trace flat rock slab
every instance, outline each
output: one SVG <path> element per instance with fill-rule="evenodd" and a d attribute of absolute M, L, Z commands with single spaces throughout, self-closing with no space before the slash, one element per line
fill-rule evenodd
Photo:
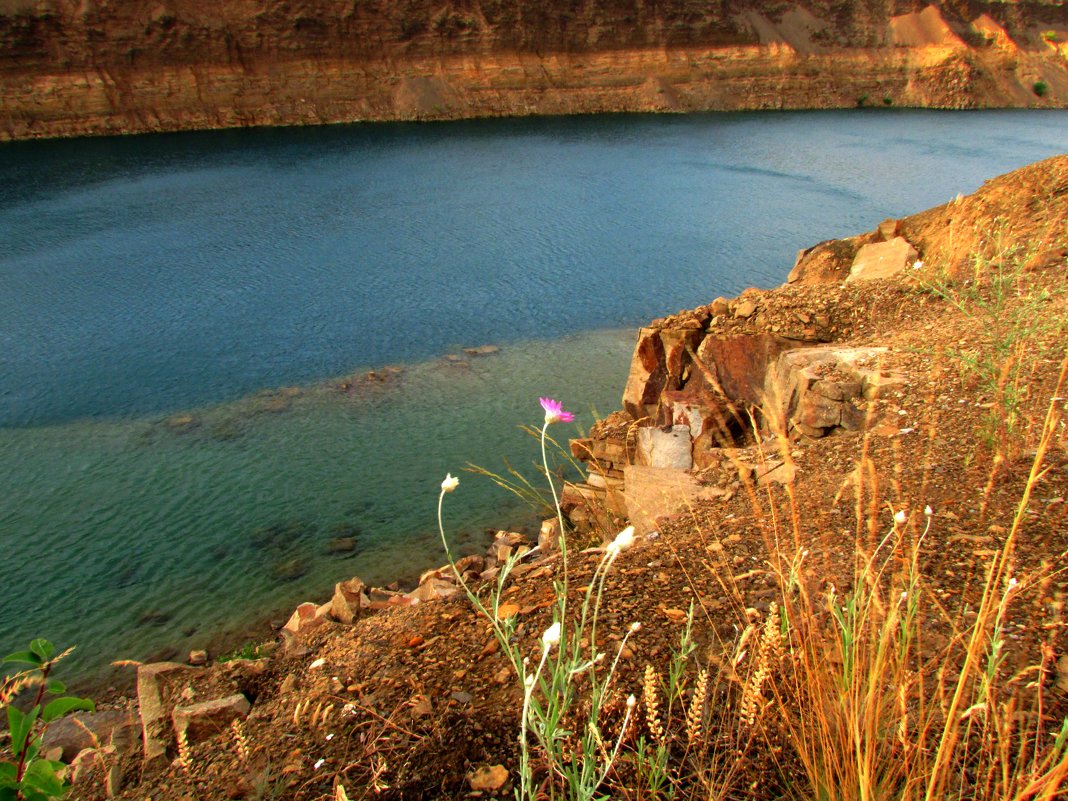
<path fill-rule="evenodd" d="M 653 467 L 690 469 L 693 465 L 690 426 L 678 425 L 665 430 L 657 427 L 647 427 L 637 430 L 637 457 L 640 464 Z"/>
<path fill-rule="evenodd" d="M 888 241 L 864 245 L 857 253 L 846 281 L 847 283 L 864 280 L 872 280 L 888 278 L 898 274 L 917 260 L 918 252 L 904 237 L 896 237 Z"/>

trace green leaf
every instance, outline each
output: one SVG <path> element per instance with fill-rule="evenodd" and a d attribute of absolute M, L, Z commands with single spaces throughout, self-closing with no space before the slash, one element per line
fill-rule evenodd
<path fill-rule="evenodd" d="M 46 796 L 53 797 L 65 795 L 66 788 L 63 782 L 56 774 L 50 762 L 39 760 L 30 764 L 23 777 L 23 785 L 40 791 Z"/>
<path fill-rule="evenodd" d="M 31 641 L 30 646 L 30 651 L 39 656 L 42 661 L 46 661 L 52 658 L 55 651 L 54 645 L 49 641 L 43 638 L 38 638 Z"/>
<path fill-rule="evenodd" d="M 0 801 L 16 801 L 17 797 L 15 787 L 0 786 Z"/>
<path fill-rule="evenodd" d="M 15 779 L 17 772 L 17 768 L 15 764 L 6 762 L 0 762 L 0 789 L 7 787 L 13 787 L 17 786 Z"/>
<path fill-rule="evenodd" d="M 30 651 L 20 651 L 7 655 L 2 659 L 2 663 L 19 663 L 39 666 L 42 662 L 39 656 Z"/>
<path fill-rule="evenodd" d="M 66 692 L 66 686 L 64 682 L 57 680 L 50 680 L 47 684 L 47 692 L 56 695 L 60 695 Z"/>
<path fill-rule="evenodd" d="M 35 722 L 40 708 L 36 706 L 27 715 L 12 705 L 8 705 L 7 714 L 11 739 L 11 750 L 13 754 L 18 755 L 22 752 Z"/>
<path fill-rule="evenodd" d="M 95 703 L 89 699 L 73 697 L 62 697 L 54 700 L 46 705 L 42 714 L 42 720 L 47 723 L 52 721 L 72 711 L 78 710 L 91 712 L 95 711 Z"/>

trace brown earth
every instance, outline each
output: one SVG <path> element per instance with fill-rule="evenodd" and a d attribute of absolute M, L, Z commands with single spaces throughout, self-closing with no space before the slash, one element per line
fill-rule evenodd
<path fill-rule="evenodd" d="M 1068 155 L 990 181 L 974 195 L 897 222 L 925 259 L 923 267 L 885 280 L 843 283 L 826 271 L 770 291 L 749 290 L 732 304 L 749 301 L 756 311 L 733 318 L 717 303 L 654 322 L 663 331 L 700 321 L 710 335 L 719 325 L 763 333 L 798 325 L 798 317 L 827 316 L 820 339 L 848 347 L 886 347 L 882 369 L 900 379 L 869 400 L 862 429 L 819 438 L 760 430 L 726 448 L 697 476 L 724 491 L 658 520 L 658 534 L 623 552 L 606 576 L 598 643 L 613 658 L 632 621 L 643 625 L 626 643 L 606 719 L 618 722 L 626 694 L 640 694 L 647 663 L 663 671 L 693 604 L 696 646 L 689 672 L 718 666 L 727 679 L 714 687 L 710 733 L 738 701 L 737 679 L 723 667 L 738 634 L 784 596 L 774 565 L 789 554 L 807 553 L 803 577 L 813 594 L 850 589 L 859 547 L 870 552 L 889 529 L 920 543 L 921 568 L 926 581 L 922 655 L 934 662 L 956 635 L 953 623 L 978 602 L 987 568 L 1007 539 L 1032 466 L 1043 421 L 1052 414 L 1053 434 L 1021 521 L 1012 569 L 1022 586 L 1003 632 L 1011 668 L 1040 664 L 1038 684 L 1047 718 L 1056 722 L 1068 712 L 1068 633 L 1064 614 L 1068 591 L 1068 441 L 1064 376 L 1068 288 Z M 178 749 L 172 735 L 164 759 L 145 767 L 139 752 L 111 760 L 114 797 L 160 801 L 229 798 L 332 799 L 343 785 L 349 798 L 510 797 L 516 769 L 521 686 L 486 623 L 461 595 L 450 598 L 363 615 L 351 624 L 327 623 L 283 645 L 269 645 L 270 658 L 187 670 L 163 686 L 164 707 L 243 694 L 253 705 L 246 721 Z M 1000 317 L 1017 319 L 1020 309 L 1050 324 L 1031 328 L 1012 353 L 1027 369 L 1019 377 L 1018 409 L 1009 433 L 1000 391 L 963 367 L 964 355 L 989 353 L 998 321 L 978 310 L 992 308 L 996 259 L 960 272 L 969 252 L 983 252 L 996 233 L 1028 250 L 1003 245 L 996 254 L 1024 253 Z M 509 582 L 503 599 L 518 618 L 517 643 L 535 659 L 554 608 L 553 580 L 561 578 L 561 555 L 534 553 L 522 577 Z M 800 771 L 773 717 L 736 758 L 741 768 L 738 797 L 774 798 Z M 762 485 L 731 466 L 780 459 L 793 465 L 791 478 Z M 568 577 L 574 589 L 586 584 L 603 552 L 572 545 Z M 628 782 L 630 763 L 621 763 L 607 790 L 612 797 L 642 797 Z M 76 798 L 104 798 L 106 781 L 92 773 L 75 787 Z M 639 424 L 620 411 L 599 428 Z M 981 285 L 967 306 L 950 302 L 975 284 Z M 488 789 L 473 789 L 477 770 L 490 777 Z M 463 482 L 446 503 L 463 503 Z M 904 512 L 906 522 L 894 529 L 894 512 Z"/>
<path fill-rule="evenodd" d="M 431 0 L 227 0 L 210 4 L 175 0 L 0 0 L 0 140 L 169 130 L 381 120 L 440 119 L 483 116 L 651 111 L 829 108 L 882 105 L 950 108 L 1063 107 L 1068 101 L 1068 10 L 1064 2 L 985 2 L 962 0 L 933 3 L 811 0 L 803 5 L 756 0 L 730 4 L 688 0 L 665 3 L 642 0 L 567 1 Z"/>

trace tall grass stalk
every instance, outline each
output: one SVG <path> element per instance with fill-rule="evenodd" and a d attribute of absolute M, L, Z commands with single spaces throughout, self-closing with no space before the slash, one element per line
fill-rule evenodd
<path fill-rule="evenodd" d="M 1006 659 L 1006 629 L 1014 607 L 1050 575 L 1049 565 L 1028 575 L 1016 575 L 1016 546 L 1034 488 L 1047 471 L 1046 457 L 1059 436 L 1062 414 L 1056 400 L 1049 404 L 1039 442 L 1008 533 L 984 571 L 978 604 L 953 615 L 944 610 L 923 568 L 923 545 L 935 519 L 927 508 L 922 518 L 884 511 L 885 534 L 871 550 L 858 537 L 852 586 L 840 593 L 833 585 L 817 597 L 809 596 L 813 576 L 779 573 L 788 628 L 789 658 L 773 684 L 786 738 L 803 769 L 805 782 L 793 788 L 795 797 L 834 801 L 932 801 L 948 798 L 1006 800 L 1064 797 L 1068 719 L 1049 723 L 1043 704 L 1043 685 L 1049 675 L 1049 649 L 1036 662 L 1014 671 Z M 1064 391 L 1068 357 L 1062 362 L 1054 397 Z M 940 627 L 948 632 L 948 642 L 940 642 L 935 634 Z M 858 507 L 865 488 L 857 486 Z"/>

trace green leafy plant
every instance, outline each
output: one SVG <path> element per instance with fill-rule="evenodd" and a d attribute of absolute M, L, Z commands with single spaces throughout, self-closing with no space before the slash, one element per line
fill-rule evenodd
<path fill-rule="evenodd" d="M 263 658 L 269 655 L 268 650 L 264 643 L 248 642 L 239 648 L 218 657 L 216 661 L 222 663 L 238 660 L 255 660 Z"/>
<path fill-rule="evenodd" d="M 70 649 L 56 656 L 54 644 L 41 638 L 31 641 L 27 650 L 10 654 L 2 659 L 4 665 L 27 666 L 13 674 L 5 677 L 0 685 L 0 706 L 4 706 L 10 734 L 10 761 L 0 758 L 0 801 L 40 801 L 64 797 L 70 788 L 64 776 L 65 767 L 62 763 L 43 758 L 40 753 L 43 734 L 48 725 L 57 719 L 73 711 L 95 711 L 92 700 L 65 695 L 66 685 L 51 677 L 54 666 L 70 653 Z M 28 692 L 33 694 L 29 709 L 24 711 L 16 703 L 17 699 Z"/>
<path fill-rule="evenodd" d="M 1048 92 L 1048 84 L 1042 80 L 1038 80 L 1033 85 L 1033 91 L 1036 96 L 1041 98 L 1046 96 Z"/>

